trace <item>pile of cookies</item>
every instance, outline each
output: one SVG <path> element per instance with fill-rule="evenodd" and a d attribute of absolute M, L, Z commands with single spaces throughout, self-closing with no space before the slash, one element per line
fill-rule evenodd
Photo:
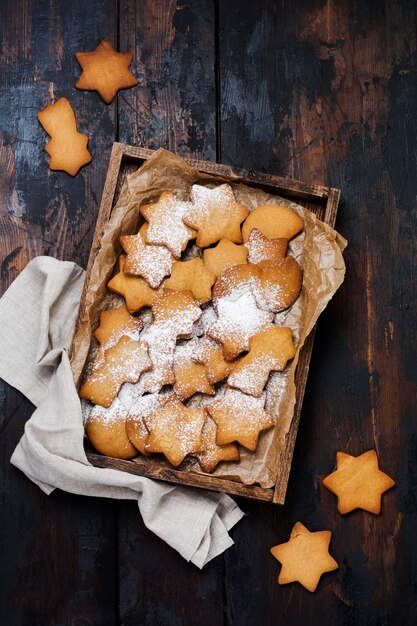
<path fill-rule="evenodd" d="M 89 363 L 79 393 L 87 405 L 86 433 L 94 447 L 105 455 L 126 459 L 161 452 L 175 468 L 187 457 L 196 457 L 202 470 L 209 473 L 222 461 L 239 461 L 239 444 L 251 452 L 256 450 L 260 433 L 274 426 L 276 420 L 265 409 L 266 387 L 271 371 L 283 371 L 296 352 L 291 329 L 274 324 L 276 315 L 292 306 L 298 297 L 302 286 L 302 270 L 294 257 L 287 255 L 288 242 L 303 229 L 303 221 L 295 212 L 282 205 L 261 205 L 251 212 L 237 201 L 230 185 L 222 184 L 213 188 L 192 185 L 189 202 L 165 190 L 155 203 L 140 206 L 138 210 L 145 220 L 138 233 L 119 237 L 123 251 L 118 260 L 118 271 L 108 283 L 108 289 L 124 298 L 123 306 L 102 311 L 99 325 L 94 334 L 99 346 Z"/>

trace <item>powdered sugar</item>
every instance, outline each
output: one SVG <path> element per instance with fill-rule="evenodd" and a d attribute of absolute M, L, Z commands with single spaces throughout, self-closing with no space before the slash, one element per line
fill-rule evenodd
<path fill-rule="evenodd" d="M 192 203 L 180 201 L 173 194 L 167 193 L 162 195 L 156 204 L 147 206 L 145 216 L 149 221 L 146 237 L 146 242 L 152 244 L 165 245 L 172 253 L 175 257 L 180 258 L 181 254 L 187 243 L 195 234 L 193 230 L 183 222 L 183 217 L 192 207 Z"/>
<path fill-rule="evenodd" d="M 143 276 L 152 288 L 157 288 L 160 284 L 165 276 L 169 275 L 171 271 L 173 260 L 171 252 L 164 245 L 150 245 L 145 243 L 146 229 L 142 228 L 138 235 L 121 237 L 120 240 L 127 254 L 124 267 L 124 273 Z"/>

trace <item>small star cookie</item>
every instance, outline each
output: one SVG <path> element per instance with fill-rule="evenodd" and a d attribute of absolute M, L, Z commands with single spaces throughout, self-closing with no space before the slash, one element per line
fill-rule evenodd
<path fill-rule="evenodd" d="M 278 584 L 286 584 L 297 581 L 311 592 L 315 591 L 323 573 L 329 572 L 338 569 L 338 564 L 329 553 L 329 546 L 332 532 L 328 530 L 315 532 L 310 532 L 301 522 L 297 522 L 293 528 L 288 542 L 280 544 L 271 548 L 271 553 L 282 565 L 278 580 Z"/>
<path fill-rule="evenodd" d="M 205 412 L 201 409 L 187 408 L 178 398 L 172 397 L 163 406 L 144 418 L 147 427 L 150 433 L 145 449 L 148 452 L 159 452 L 164 454 L 169 462 L 174 466 L 179 466 L 187 455 L 202 451 L 202 430 L 205 420 Z"/>
<path fill-rule="evenodd" d="M 196 243 L 200 247 L 206 247 L 224 238 L 228 239 L 235 243 L 242 243 L 240 225 L 250 213 L 246 208 L 236 202 L 232 188 L 227 184 L 223 184 L 212 189 L 198 185 L 193 185 L 191 192 L 191 199 L 194 205 L 183 217 L 185 224 L 198 231 Z"/>
<path fill-rule="evenodd" d="M 258 307 L 254 296 L 249 290 L 234 298 L 233 296 L 219 298 L 217 302 L 217 308 L 218 318 L 207 328 L 207 335 L 219 341 L 223 344 L 223 353 L 226 360 L 234 360 L 241 352 L 250 350 L 249 339 L 273 321 L 274 315 L 270 312 L 262 310 Z"/>
<path fill-rule="evenodd" d="M 286 207 L 281 205 L 262 205 L 251 212 L 245 221 L 242 226 L 242 233 L 243 241 L 247 242 L 251 233 L 254 228 L 258 229 L 264 236 L 270 239 L 284 238 L 290 240 L 303 229 L 303 222 L 297 213 Z"/>
<path fill-rule="evenodd" d="M 215 275 L 204 266 L 203 261 L 197 257 L 187 261 L 175 261 L 172 266 L 171 275 L 164 284 L 164 288 L 180 291 L 190 290 L 198 301 L 202 303 L 208 302 L 211 298 L 211 288 L 216 279 Z"/>
<path fill-rule="evenodd" d="M 91 162 L 91 155 L 87 149 L 88 139 L 86 135 L 80 134 L 77 130 L 76 122 L 73 110 L 69 102 L 66 98 L 61 98 L 56 102 L 48 106 L 36 115 L 44 130 L 52 137 L 44 149 L 50 157 L 49 168 L 52 170 L 61 170 L 66 172 L 72 176 L 76 175 L 81 167 Z"/>
<path fill-rule="evenodd" d="M 230 267 L 237 265 L 246 264 L 248 253 L 248 248 L 243 245 L 238 245 L 227 239 L 221 239 L 219 243 L 213 248 L 205 249 L 203 254 L 205 267 L 217 277 L 225 270 Z"/>
<path fill-rule="evenodd" d="M 158 297 L 152 306 L 152 312 L 156 321 L 169 325 L 179 338 L 187 338 L 191 336 L 193 332 L 193 325 L 200 317 L 202 312 L 196 301 L 193 297 L 191 291 L 178 291 L 167 289 L 163 289 L 160 293 Z"/>
<path fill-rule="evenodd" d="M 189 341 L 182 345 L 177 345 L 174 354 L 174 369 L 175 381 L 173 387 L 176 394 L 183 402 L 198 392 L 203 394 L 214 395 L 215 391 L 214 387 L 209 383 L 205 367 L 202 363 L 198 363 L 193 360 L 193 355 L 198 350 L 197 341 Z"/>
<path fill-rule="evenodd" d="M 163 278 L 171 273 L 171 269 L 174 258 L 169 250 L 164 246 L 146 244 L 146 239 L 148 226 L 145 222 L 142 226 L 137 235 L 125 235 L 120 237 L 120 241 L 123 248 L 127 254 L 124 265 L 124 272 L 133 275 L 143 276 L 152 288 L 157 288 L 160 284 Z"/>
<path fill-rule="evenodd" d="M 379 469 L 377 455 L 375 450 L 370 450 L 357 457 L 352 456 L 343 452 L 337 452 L 336 459 L 336 470 L 323 480 L 323 484 L 338 497 L 338 513 L 345 514 L 358 508 L 379 515 L 381 508 L 381 498 L 383 493 L 395 485 L 395 481 Z"/>
<path fill-rule="evenodd" d="M 196 236 L 195 231 L 184 223 L 182 218 L 192 207 L 191 203 L 178 200 L 174 194 L 169 191 L 163 191 L 157 203 L 144 205 L 140 207 L 140 212 L 144 216 L 148 223 L 148 227 L 146 235 L 146 242 L 150 244 L 163 245 L 167 247 L 175 257 L 180 258 L 182 251 L 186 248 L 188 241 Z"/>
<path fill-rule="evenodd" d="M 223 349 L 221 344 L 207 336 L 205 336 L 200 341 L 197 348 L 194 353 L 193 357 L 196 362 L 204 365 L 207 379 L 211 385 L 213 385 L 227 378 L 232 371 L 236 364 L 236 361 L 225 361 L 223 354 Z"/>
<path fill-rule="evenodd" d="M 245 245 L 248 251 L 248 262 L 255 264 L 265 261 L 280 262 L 286 255 L 288 244 L 288 240 L 284 238 L 272 239 L 265 237 L 261 231 L 255 228 L 250 233 L 247 243 Z"/>
<path fill-rule="evenodd" d="M 158 291 L 151 288 L 145 279 L 135 276 L 131 276 L 123 272 L 126 256 L 121 254 L 119 258 L 119 273 L 112 278 L 107 285 L 110 290 L 125 298 L 126 309 L 131 313 L 140 311 L 143 307 L 152 306 L 156 299 Z"/>
<path fill-rule="evenodd" d="M 96 361 L 101 361 L 104 357 L 105 351 L 116 344 L 121 337 L 125 335 L 137 340 L 139 339 L 139 333 L 143 327 L 143 322 L 138 318 L 131 316 L 125 305 L 123 305 L 118 308 L 110 310 L 103 310 L 100 315 L 100 323 L 94 333 L 94 335 L 100 344 L 100 348 L 97 354 Z"/>
<path fill-rule="evenodd" d="M 82 90 L 94 90 L 98 92 L 106 104 L 110 104 L 113 100 L 119 90 L 129 88 L 137 85 L 138 81 L 132 73 L 128 69 L 132 61 L 133 56 L 131 52 L 126 52 L 120 53 L 116 51 L 108 40 L 104 39 L 94 51 L 84 52 L 77 52 L 75 55 L 78 62 L 83 70 L 75 85 L 76 88 Z"/>
<path fill-rule="evenodd" d="M 220 447 L 216 442 L 216 438 L 217 428 L 215 422 L 209 417 L 207 417 L 202 433 L 202 438 L 204 450 L 196 454 L 201 468 L 205 472 L 210 473 L 220 462 L 225 461 L 240 461 L 240 456 L 238 448 L 235 443 L 230 443 Z"/>
<path fill-rule="evenodd" d="M 257 398 L 245 394 L 237 390 L 231 389 L 227 389 L 223 397 L 206 406 L 206 409 L 218 427 L 217 431 L 216 442 L 219 445 L 224 445 L 236 441 L 249 450 L 255 451 L 258 443 L 259 433 L 264 430 L 271 428 L 275 424 L 275 420 L 264 410 L 265 400 L 265 396 Z"/>
<path fill-rule="evenodd" d="M 101 453 L 112 458 L 129 459 L 137 456 L 138 452 L 129 439 L 126 432 L 126 425 L 127 411 L 117 397 L 107 409 L 97 405 L 92 408 L 86 423 L 86 433 L 88 438 L 94 447 Z"/>
<path fill-rule="evenodd" d="M 292 338 L 292 332 L 290 328 L 278 327 L 273 325 L 264 329 L 249 339 L 250 351 L 238 361 L 228 379 L 228 384 L 239 389 L 243 392 L 257 397 L 261 396 L 271 371 L 281 371 L 285 369 L 287 362 L 295 356 L 295 347 Z"/>
<path fill-rule="evenodd" d="M 152 364 L 152 369 L 143 373 L 137 385 L 138 389 L 143 393 L 157 393 L 163 386 L 173 384 L 175 380 L 173 365 L 173 358 L 177 335 L 175 328 L 169 321 L 154 321 L 141 333 L 141 340 L 146 341 L 149 346 L 149 354 Z"/>
<path fill-rule="evenodd" d="M 172 392 L 169 393 L 151 393 L 136 398 L 133 402 L 126 419 L 126 432 L 129 439 L 135 447 L 145 456 L 150 456 L 150 453 L 145 450 L 145 446 L 148 440 L 149 432 L 144 421 L 145 417 L 163 406 L 172 394 Z M 134 391 L 129 393 L 134 396 Z M 134 390 L 134 385 L 130 388 Z"/>
<path fill-rule="evenodd" d="M 99 367 L 95 368 L 82 386 L 79 393 L 80 397 L 107 408 L 111 405 L 123 383 L 128 382 L 134 383 L 138 381 L 143 372 L 151 368 L 152 364 L 148 354 L 148 344 L 142 341 L 136 341 L 127 336 L 122 336 L 116 344 L 105 352 L 104 361 Z"/>

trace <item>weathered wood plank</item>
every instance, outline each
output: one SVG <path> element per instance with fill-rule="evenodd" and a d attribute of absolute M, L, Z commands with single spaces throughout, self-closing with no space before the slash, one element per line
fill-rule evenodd
<path fill-rule="evenodd" d="M 96 94 L 76 91 L 73 86 L 80 70 L 73 54 L 78 50 L 90 50 L 105 36 L 115 40 L 117 25 L 114 0 L 74 1 L 69 3 L 64 0 L 38 1 L 6 0 L 0 3 L 0 185 L 1 287 L 5 290 L 31 258 L 43 253 L 85 264 L 89 253 L 110 146 L 114 138 L 115 106 L 105 107 Z M 116 612 L 115 506 L 113 502 L 83 498 L 57 492 L 48 497 L 8 462 L 34 407 L 19 394 L 1 381 L 1 487 L 2 519 L 0 525 L 1 558 L 0 563 L 1 597 L 0 622 L 11 626 L 80 623 L 113 626 Z M 93 162 L 73 178 L 63 172 L 50 172 L 44 147 L 48 139 L 36 118 L 37 112 L 60 96 L 66 96 L 74 108 L 80 132 L 89 134 Z"/>

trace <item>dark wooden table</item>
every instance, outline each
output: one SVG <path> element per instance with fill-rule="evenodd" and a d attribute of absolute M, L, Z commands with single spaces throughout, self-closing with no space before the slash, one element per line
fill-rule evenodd
<path fill-rule="evenodd" d="M 6 289 L 31 258 L 42 253 L 86 265 L 112 142 L 116 140 L 152 148 L 165 146 L 182 154 L 339 187 L 343 195 L 337 227 L 348 240 L 346 281 L 320 320 L 285 507 L 239 501 L 247 516 L 232 532 L 236 545 L 199 572 L 143 527 L 135 503 L 87 498 L 56 492 L 48 498 L 8 461 L 34 408 L 21 394 L 1 382 L 2 426 L 1 434 L 0 623 L 9 626 L 90 625 L 235 626 L 282 625 L 413 624 L 417 619 L 417 403 L 416 216 L 417 176 L 417 5 L 412 1 L 293 0 L 289 2 L 242 0 L 2 0 L 0 5 L 0 215 L 2 288 Z M 359 511 L 343 517 L 337 513 L 335 497 L 321 486 L 321 478 L 332 469 L 337 449 L 356 454 L 376 447 L 384 470 L 396 478 L 398 487 L 385 496 L 380 517 Z M 340 571 L 324 576 L 315 595 L 296 585 L 277 586 L 278 565 L 269 554 L 270 546 L 286 540 L 297 519 L 313 530 L 332 529 L 332 552 L 340 564 Z M 89 134 L 93 162 L 75 178 L 48 170 L 44 135 L 35 114 L 52 100 L 66 95 L 76 111 L 80 131 Z M 94 48 L 104 36 L 134 55 L 133 69 L 140 86 L 122 93 L 107 107 L 96 94 L 74 90 L 79 68 L 73 53 Z"/>

